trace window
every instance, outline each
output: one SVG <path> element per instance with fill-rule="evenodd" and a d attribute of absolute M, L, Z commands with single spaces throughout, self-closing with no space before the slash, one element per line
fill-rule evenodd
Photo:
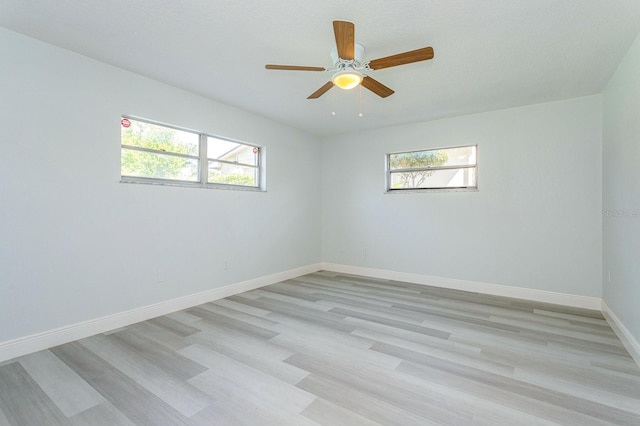
<path fill-rule="evenodd" d="M 207 150 L 208 172 L 207 181 L 211 183 L 252 186 L 254 187 L 258 185 L 259 177 L 259 150 L 257 147 L 230 141 L 208 136 L 207 139 Z"/>
<path fill-rule="evenodd" d="M 477 189 L 477 145 L 468 146 L 387 154 L 387 192 L 424 189 L 431 190 Z"/>
<path fill-rule="evenodd" d="M 261 166 L 261 149 L 257 146 L 143 120 L 126 117 L 121 118 L 121 173 L 122 181 L 131 182 L 182 184 L 192 186 L 260 188 Z"/>

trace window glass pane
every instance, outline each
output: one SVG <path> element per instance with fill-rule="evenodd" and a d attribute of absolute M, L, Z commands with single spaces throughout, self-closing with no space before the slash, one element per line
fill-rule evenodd
<path fill-rule="evenodd" d="M 215 161 L 209 161 L 208 176 L 208 183 L 216 183 L 249 186 L 257 186 L 257 175 L 258 169 L 254 167 L 251 167 L 234 164 L 223 163 Z"/>
<path fill-rule="evenodd" d="M 126 176 L 165 179 L 188 181 L 198 181 L 198 159 L 193 159 L 122 148 L 121 153 L 121 175 Z"/>
<path fill-rule="evenodd" d="M 447 166 L 472 165 L 476 165 L 476 146 L 464 146 L 466 147 L 451 148 L 437 151 L 444 151 L 447 155 L 447 161 L 442 165 Z"/>
<path fill-rule="evenodd" d="M 122 145 L 136 146 L 156 150 L 198 156 L 199 150 L 199 135 L 195 133 L 184 131 L 131 119 L 123 119 L 127 124 L 121 125 L 121 141 Z"/>
<path fill-rule="evenodd" d="M 462 168 L 460 169 L 452 169 L 408 172 L 392 172 L 391 175 L 390 189 L 425 189 L 446 188 L 477 187 L 477 179 L 476 168 Z"/>
<path fill-rule="evenodd" d="M 259 149 L 256 147 L 239 143 L 211 137 L 207 137 L 207 155 L 209 159 L 240 163 L 250 165 L 258 165 Z"/>
<path fill-rule="evenodd" d="M 410 168 L 450 166 L 471 165 L 476 165 L 476 146 L 466 146 L 464 147 L 452 148 L 433 150 L 418 151 L 394 154 L 389 154 L 390 166 L 390 170 Z"/>

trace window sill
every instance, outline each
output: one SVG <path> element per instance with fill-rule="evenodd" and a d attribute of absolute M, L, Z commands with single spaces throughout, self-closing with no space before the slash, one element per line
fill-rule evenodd
<path fill-rule="evenodd" d="M 384 194 L 405 194 L 428 193 L 437 193 L 460 192 L 479 192 L 479 189 L 476 187 L 470 187 L 468 188 L 431 188 L 409 189 L 389 189 L 384 192 Z"/>
<path fill-rule="evenodd" d="M 267 192 L 266 190 L 258 187 L 249 187 L 236 185 L 216 184 L 209 183 L 205 184 L 198 182 L 174 181 L 155 179 L 134 178 L 128 177 L 122 177 L 119 183 L 130 184 L 140 184 L 149 185 L 168 186 L 194 188 L 208 189 L 231 190 L 253 192 Z"/>

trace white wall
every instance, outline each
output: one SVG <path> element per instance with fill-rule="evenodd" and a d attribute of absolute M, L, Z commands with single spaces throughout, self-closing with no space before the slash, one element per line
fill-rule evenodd
<path fill-rule="evenodd" d="M 320 150 L 316 139 L 299 131 L 0 28 L 0 127 L 2 131 L 0 154 L 0 342 L 249 279 L 320 262 Z M 264 193 L 128 184 L 119 183 L 120 173 L 119 121 L 122 112 L 266 146 L 268 192 Z M 163 273 L 166 282 L 156 283 L 156 271 Z M 229 260 L 229 270 L 223 270 L 224 259 Z"/>
<path fill-rule="evenodd" d="M 640 343 L 640 77 L 640 36 L 632 46 L 604 93 L 603 162 L 603 261 L 604 300 L 633 336 Z"/>
<path fill-rule="evenodd" d="M 364 267 L 595 297 L 601 297 L 601 166 L 602 102 L 601 95 L 576 99 L 325 138 L 323 145 L 323 261 Z M 462 145 L 478 143 L 479 161 L 479 192 L 384 194 L 384 160 L 387 152 Z"/>

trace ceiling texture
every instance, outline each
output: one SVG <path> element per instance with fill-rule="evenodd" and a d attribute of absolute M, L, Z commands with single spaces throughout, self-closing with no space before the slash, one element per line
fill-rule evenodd
<path fill-rule="evenodd" d="M 328 135 L 505 108 L 601 93 L 640 31 L 640 0 L 393 0 L 310 1 L 290 0 L 266 1 L 206 0 L 0 0 L 0 26 L 81 54 L 318 135 Z M 305 99 L 332 78 L 330 73 L 264 70 L 265 63 L 331 67 L 329 52 L 335 44 L 332 20 L 354 21 L 356 41 L 366 48 L 366 61 L 432 45 L 436 56 L 431 60 L 371 72 L 371 76 L 396 92 L 384 100 L 363 87 L 345 91 L 335 87 L 317 100 Z"/>

